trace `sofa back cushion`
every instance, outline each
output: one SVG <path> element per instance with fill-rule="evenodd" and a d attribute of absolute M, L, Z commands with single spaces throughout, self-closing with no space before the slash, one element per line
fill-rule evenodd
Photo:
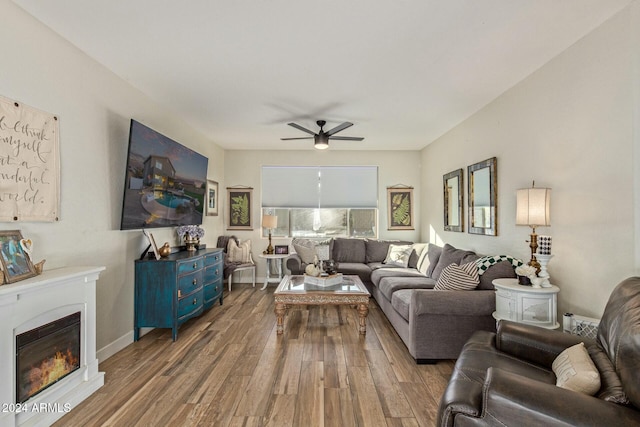
<path fill-rule="evenodd" d="M 501 278 L 516 278 L 515 270 L 511 262 L 504 260 L 505 261 L 500 261 L 492 265 L 485 271 L 480 276 L 480 282 L 477 289 L 491 290 L 495 289 L 492 282 L 496 279 Z"/>
<path fill-rule="evenodd" d="M 454 263 L 461 265 L 475 260 L 480 257 L 472 251 L 464 250 L 455 248 L 446 243 L 442 250 L 442 252 L 436 265 L 431 273 L 430 277 L 437 281 L 444 268 Z"/>
<path fill-rule="evenodd" d="M 337 262 L 358 263 L 365 263 L 366 251 L 365 240 L 361 239 L 337 238 L 332 240 L 331 249 L 332 259 Z"/>

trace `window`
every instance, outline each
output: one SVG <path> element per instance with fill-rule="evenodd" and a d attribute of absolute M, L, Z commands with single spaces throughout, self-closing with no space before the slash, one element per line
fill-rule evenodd
<path fill-rule="evenodd" d="M 292 167 L 264 166 L 262 170 L 262 206 L 263 214 L 269 214 L 278 216 L 278 227 L 272 231 L 272 236 L 291 237 L 377 237 L 378 200 L 377 167 L 373 166 L 305 167 Z M 268 236 L 268 231 L 263 229 L 263 236 Z"/>

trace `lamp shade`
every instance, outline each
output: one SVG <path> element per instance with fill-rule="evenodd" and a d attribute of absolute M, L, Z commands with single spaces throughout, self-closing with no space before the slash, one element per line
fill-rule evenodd
<path fill-rule="evenodd" d="M 525 225 L 537 227 L 550 225 L 550 195 L 551 189 L 547 188 L 528 188 L 517 190 L 517 202 L 516 225 Z"/>
<path fill-rule="evenodd" d="M 273 215 L 263 215 L 262 218 L 262 225 L 264 228 L 273 229 L 277 227 L 277 216 Z"/>

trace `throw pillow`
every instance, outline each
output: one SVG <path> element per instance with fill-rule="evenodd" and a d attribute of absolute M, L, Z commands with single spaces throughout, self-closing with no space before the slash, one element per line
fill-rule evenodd
<path fill-rule="evenodd" d="M 555 374 L 557 379 L 556 386 L 589 395 L 594 395 L 601 387 L 600 376 L 583 343 L 580 343 L 568 348 L 558 355 L 552 364 L 552 369 Z"/>
<path fill-rule="evenodd" d="M 421 253 L 418 260 L 416 268 L 424 275 L 426 276 L 430 265 L 431 265 L 429 254 L 429 250 L 426 246 Z"/>
<path fill-rule="evenodd" d="M 232 262 L 251 263 L 251 241 L 249 240 L 242 242 L 238 245 L 234 239 L 230 239 L 228 243 L 227 252 L 229 261 Z"/>
<path fill-rule="evenodd" d="M 315 248 L 315 252 L 317 256 L 320 261 L 329 260 L 330 258 L 330 251 L 329 244 L 317 244 Z"/>
<path fill-rule="evenodd" d="M 413 251 L 412 251 L 409 259 L 408 266 L 410 268 L 415 268 L 417 269 L 418 262 L 421 254 L 426 251 L 427 244 L 425 243 L 414 243 L 412 247 L 413 247 Z"/>
<path fill-rule="evenodd" d="M 387 255 L 384 261 L 384 264 L 397 266 L 406 268 L 413 249 L 413 245 L 398 245 L 390 244 L 388 250 Z"/>
<path fill-rule="evenodd" d="M 316 255 L 316 244 L 314 241 L 306 239 L 293 239 L 292 244 L 296 252 L 302 261 L 302 262 L 306 264 L 310 264 L 314 262 L 314 258 Z"/>
<path fill-rule="evenodd" d="M 457 249 L 449 244 L 445 244 L 437 264 L 431 273 L 430 277 L 436 280 L 438 279 L 442 271 L 449 265 L 455 263 L 460 265 L 479 258 L 474 252 L 460 249 Z"/>
<path fill-rule="evenodd" d="M 477 266 L 473 261 L 460 266 L 454 263 L 446 266 L 440 275 L 434 288 L 436 290 L 472 290 L 476 288 L 479 282 L 479 278 Z"/>

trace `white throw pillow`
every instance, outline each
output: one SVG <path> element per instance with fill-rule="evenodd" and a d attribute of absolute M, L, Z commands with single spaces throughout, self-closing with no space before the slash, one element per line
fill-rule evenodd
<path fill-rule="evenodd" d="M 430 260 L 428 256 L 428 244 L 426 244 L 419 256 L 419 258 L 417 264 L 417 268 L 420 272 L 421 273 L 426 276 L 427 275 L 427 271 L 430 265 Z"/>
<path fill-rule="evenodd" d="M 454 263 L 445 267 L 438 279 L 436 284 L 434 287 L 435 290 L 472 290 L 476 288 L 479 283 L 478 269 L 476 263 L 473 261 L 459 266 Z"/>
<path fill-rule="evenodd" d="M 556 386 L 589 395 L 593 395 L 601 388 L 600 376 L 598 371 L 590 357 L 584 343 L 580 343 L 568 348 L 558 355 L 552 364 L 552 369 L 557 377 Z"/>
<path fill-rule="evenodd" d="M 296 252 L 304 264 L 308 264 L 313 263 L 316 255 L 316 242 L 306 239 L 293 239 L 292 244 Z"/>
<path fill-rule="evenodd" d="M 413 249 L 413 245 L 396 245 L 390 244 L 388 250 L 387 255 L 384 261 L 384 264 L 392 265 L 406 268 Z"/>
<path fill-rule="evenodd" d="M 246 240 L 237 245 L 235 239 L 229 239 L 227 250 L 228 258 L 230 262 L 251 263 L 251 240 Z"/>

